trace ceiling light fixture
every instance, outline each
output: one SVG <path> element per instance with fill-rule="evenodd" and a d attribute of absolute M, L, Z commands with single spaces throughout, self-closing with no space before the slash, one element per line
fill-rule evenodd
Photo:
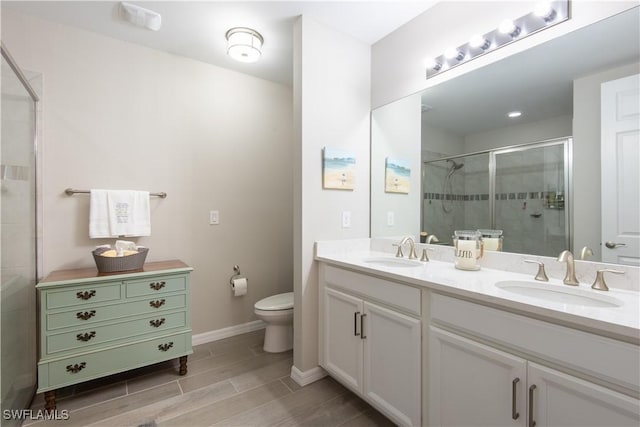
<path fill-rule="evenodd" d="M 555 0 L 551 1 L 540 1 L 532 12 L 513 20 L 508 19 L 503 21 L 497 28 L 487 33 L 474 35 L 468 42 L 460 46 L 453 46 L 446 49 L 442 54 L 424 61 L 427 79 L 458 66 L 485 54 L 535 33 L 570 19 L 569 14 L 569 0 Z"/>
<path fill-rule="evenodd" d="M 228 30 L 226 34 L 227 43 L 227 52 L 230 57 L 240 62 L 249 63 L 255 62 L 261 58 L 261 51 L 264 41 L 262 35 L 253 29 L 242 27 L 236 27 Z"/>
<path fill-rule="evenodd" d="M 507 114 L 507 116 L 510 118 L 516 118 L 521 116 L 522 114 L 522 112 L 520 111 L 512 111 Z"/>

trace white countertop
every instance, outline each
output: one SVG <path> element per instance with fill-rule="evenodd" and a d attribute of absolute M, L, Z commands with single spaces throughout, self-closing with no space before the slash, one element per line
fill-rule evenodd
<path fill-rule="evenodd" d="M 594 293 L 602 293 L 622 301 L 622 305 L 618 307 L 596 307 L 561 303 L 540 298 L 521 295 L 496 287 L 495 283 L 499 281 L 512 280 L 535 282 L 533 275 L 510 272 L 486 268 L 476 271 L 457 270 L 452 263 L 437 261 L 430 261 L 416 267 L 388 267 L 367 263 L 366 259 L 383 257 L 393 259 L 394 254 L 366 249 L 361 244 L 353 246 L 348 250 L 319 250 L 315 256 L 318 261 L 440 292 L 451 294 L 544 320 L 597 333 L 640 345 L 640 292 L 612 289 L 607 292 L 592 290 L 589 284 L 580 283 L 579 287 L 569 287 Z M 550 282 L 537 282 L 550 286 L 568 287 L 559 280 L 550 278 Z"/>

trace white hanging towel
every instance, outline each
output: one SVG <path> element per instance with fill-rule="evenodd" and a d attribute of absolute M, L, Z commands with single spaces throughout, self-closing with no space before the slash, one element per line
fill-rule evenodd
<path fill-rule="evenodd" d="M 121 190 L 91 190 L 90 231 L 90 238 L 125 236 L 129 237 L 140 236 L 150 236 L 150 219 L 149 192 L 145 191 Z"/>

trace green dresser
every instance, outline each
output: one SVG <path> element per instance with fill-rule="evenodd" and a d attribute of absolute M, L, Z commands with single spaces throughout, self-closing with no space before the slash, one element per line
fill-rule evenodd
<path fill-rule="evenodd" d="M 142 271 L 108 274 L 99 274 L 96 269 L 81 269 L 54 271 L 37 285 L 40 320 L 40 357 L 38 365 L 38 393 L 45 392 L 46 410 L 55 410 L 55 390 L 62 387 L 175 358 L 180 360 L 179 375 L 185 375 L 187 370 L 187 355 L 192 354 L 189 292 L 191 267 L 178 260 L 146 263 Z"/>

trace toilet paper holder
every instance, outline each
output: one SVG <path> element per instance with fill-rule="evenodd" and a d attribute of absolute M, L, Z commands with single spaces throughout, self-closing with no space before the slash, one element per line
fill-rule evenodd
<path fill-rule="evenodd" d="M 235 274 L 231 276 L 230 280 L 230 284 L 233 286 L 234 282 L 233 284 L 234 279 L 239 278 L 241 275 L 240 268 L 238 265 L 234 265 L 233 269 L 235 273 Z"/>

